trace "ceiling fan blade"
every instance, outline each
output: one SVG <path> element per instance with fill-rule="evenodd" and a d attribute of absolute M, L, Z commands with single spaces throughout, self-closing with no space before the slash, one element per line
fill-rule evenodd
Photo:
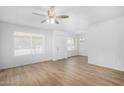
<path fill-rule="evenodd" d="M 69 16 L 67 15 L 60 15 L 55 17 L 59 18 L 69 18 Z"/>
<path fill-rule="evenodd" d="M 36 13 L 37 12 L 32 12 L 32 14 L 40 16 L 46 16 L 44 14 Z"/>
<path fill-rule="evenodd" d="M 54 21 L 56 22 L 54 23 L 59 24 L 59 21 L 57 20 Z"/>
<path fill-rule="evenodd" d="M 40 22 L 43 23 L 47 21 L 47 19 L 43 20 Z"/>
<path fill-rule="evenodd" d="M 50 17 L 50 10 L 48 10 L 48 17 Z"/>

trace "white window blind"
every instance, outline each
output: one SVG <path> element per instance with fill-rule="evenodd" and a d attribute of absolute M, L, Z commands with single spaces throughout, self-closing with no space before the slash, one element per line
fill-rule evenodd
<path fill-rule="evenodd" d="M 45 39 L 44 35 L 35 34 L 33 33 L 20 32 L 16 32 L 14 33 L 15 41 L 15 48 L 14 53 L 15 51 L 15 56 L 24 55 L 36 54 L 40 54 L 44 53 L 45 43 Z"/>

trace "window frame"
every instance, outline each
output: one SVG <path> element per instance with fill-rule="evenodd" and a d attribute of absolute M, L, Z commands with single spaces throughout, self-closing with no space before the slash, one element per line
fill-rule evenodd
<path fill-rule="evenodd" d="M 67 51 L 72 51 L 76 50 L 76 39 L 74 37 L 70 37 L 68 38 L 67 39 Z M 71 41 L 74 43 L 70 44 L 68 42 L 69 39 L 74 41 Z M 70 46 L 70 50 L 69 48 Z M 73 47 L 75 48 L 72 48 Z"/>

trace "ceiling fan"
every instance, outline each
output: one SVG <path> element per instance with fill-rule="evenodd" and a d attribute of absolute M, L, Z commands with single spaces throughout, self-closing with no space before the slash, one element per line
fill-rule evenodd
<path fill-rule="evenodd" d="M 55 11 L 55 7 L 54 6 L 50 6 L 50 7 L 47 11 L 47 15 L 41 14 L 42 13 L 32 12 L 32 14 L 40 16 L 45 16 L 43 17 L 47 16 L 48 17 L 40 22 L 43 23 L 47 22 L 53 24 L 59 24 L 59 19 L 65 19 L 70 17 L 67 15 L 56 15 Z"/>

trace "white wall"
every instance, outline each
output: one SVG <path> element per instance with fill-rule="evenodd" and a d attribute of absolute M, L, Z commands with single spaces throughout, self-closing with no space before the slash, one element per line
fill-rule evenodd
<path fill-rule="evenodd" d="M 67 51 L 68 55 L 67 57 L 71 57 L 79 55 L 77 48 L 76 50 Z"/>
<path fill-rule="evenodd" d="M 54 31 L 53 34 L 52 49 L 53 48 L 52 52 L 53 56 L 52 54 L 53 57 L 53 60 L 57 60 L 67 58 L 67 33 L 62 31 Z"/>
<path fill-rule="evenodd" d="M 2 41 L 2 37 L 0 36 L 0 64 L 2 61 L 2 55 L 1 50 L 2 52 L 2 46 L 1 41 L 2 43 L 1 39 Z M 0 35 L 2 34 L 0 29 Z M 1 26 L 0 28 L 1 30 Z"/>
<path fill-rule="evenodd" d="M 0 58 L 1 56 L 0 61 L 0 69 L 4 68 L 8 68 L 17 66 L 22 65 L 29 64 L 37 62 L 39 62 L 47 60 L 51 60 L 52 58 L 52 31 L 48 31 L 34 28 L 30 27 L 21 26 L 12 24 L 4 23 L 1 22 L 0 25 Z M 15 31 L 30 32 L 41 34 L 45 35 L 46 36 L 45 40 L 46 38 L 46 46 L 45 53 L 43 54 L 33 55 L 17 56 L 15 58 L 14 53 L 14 33 Z"/>
<path fill-rule="evenodd" d="M 84 34 L 80 34 L 79 37 L 79 55 L 86 56 L 88 56 L 88 37 L 87 39 L 88 35 L 87 33 L 82 33 Z M 80 40 L 81 38 L 82 40 Z M 85 40 L 83 40 L 83 39 L 84 39 Z"/>
<path fill-rule="evenodd" d="M 124 17 L 120 17 L 118 18 L 109 20 L 99 23 L 93 24 L 90 28 L 89 26 L 88 33 L 88 59 L 89 63 L 97 65 L 104 66 L 110 68 L 116 69 L 124 71 Z"/>

